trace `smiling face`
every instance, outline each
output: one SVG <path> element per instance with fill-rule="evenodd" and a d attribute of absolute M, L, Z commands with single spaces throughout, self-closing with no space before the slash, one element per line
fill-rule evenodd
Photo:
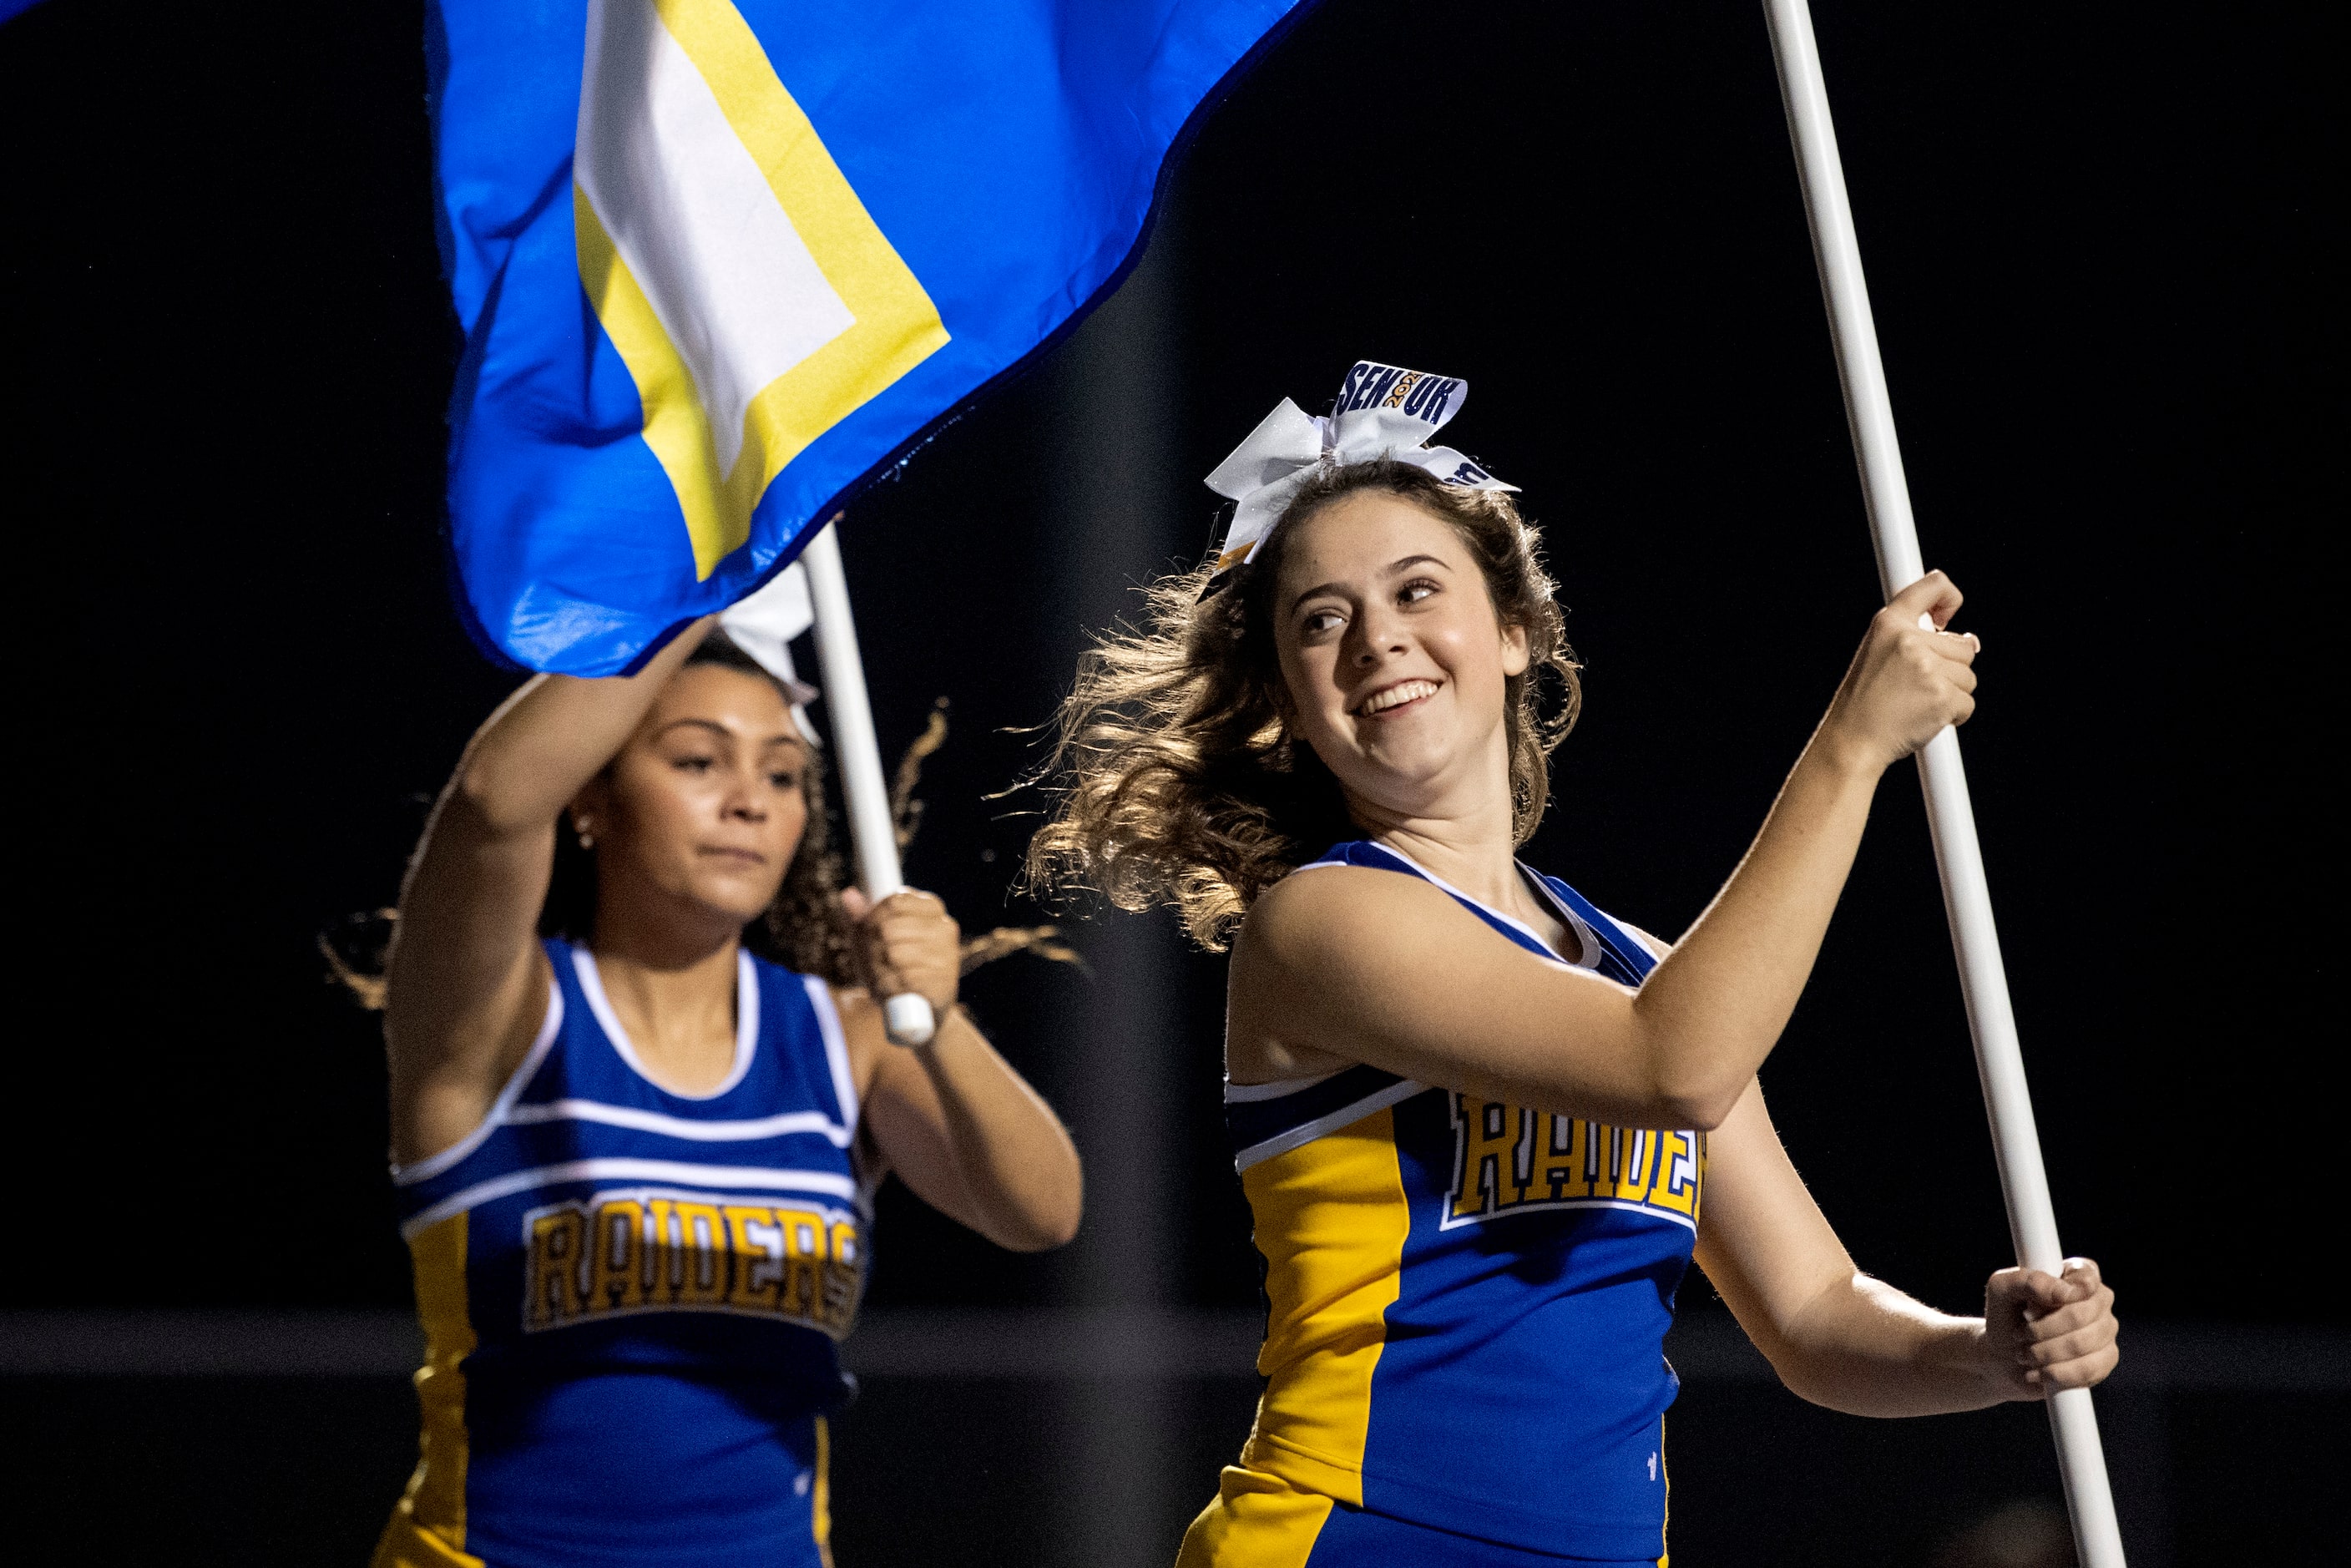
<path fill-rule="evenodd" d="M 1501 624 L 1478 562 L 1453 527 L 1414 502 L 1382 490 L 1351 492 L 1290 525 L 1282 548 L 1271 612 L 1291 726 L 1337 777 L 1358 820 L 1373 827 L 1406 818 L 1510 809 L 1510 749 L 1505 714 L 1506 683 L 1529 668 L 1526 630 Z"/>
<path fill-rule="evenodd" d="M 572 805 L 574 821 L 587 823 L 596 841 L 600 906 L 610 909 L 616 899 L 652 904 L 668 918 L 731 930 L 758 916 L 774 900 L 807 824 L 808 810 L 802 778 L 808 754 L 783 696 L 771 681 L 723 664 L 690 664 L 674 677 L 623 748 Z"/>

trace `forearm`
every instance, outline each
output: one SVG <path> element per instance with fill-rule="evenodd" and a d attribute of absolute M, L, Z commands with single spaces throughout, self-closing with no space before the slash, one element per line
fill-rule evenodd
<path fill-rule="evenodd" d="M 1661 1097 L 1687 1108 L 1697 1124 L 1710 1125 L 1723 1118 L 1775 1044 L 1802 992 L 1861 840 L 1882 768 L 1875 758 L 1857 755 L 1824 723 L 1801 756 L 1746 856 L 1710 905 L 1649 976 L 1632 1002 L 1634 1034 L 1641 1057 L 1651 1064 Z"/>
<path fill-rule="evenodd" d="M 1855 1270 L 1848 1279 L 1827 1286 L 1764 1347 L 1787 1387 L 1812 1403 L 1854 1415 L 1888 1418 L 1980 1409 L 2013 1397 L 1991 1364 L 1983 1319 L 1956 1317 L 1935 1311 L 1881 1281 Z"/>
<path fill-rule="evenodd" d="M 533 934 L 552 867 L 558 815 L 580 789 L 620 749 L 665 684 L 707 632 L 705 621 L 688 627 L 635 676 L 596 680 L 541 675 L 515 692 L 477 730 L 434 810 L 401 887 L 401 917 L 387 959 L 387 1036 L 399 1088 L 455 1061 L 471 1071 L 488 1060 L 517 1018 L 537 1019 L 544 1000 Z"/>
<path fill-rule="evenodd" d="M 435 817 L 462 811 L 475 827 L 492 833 L 527 832 L 550 821 L 623 745 L 664 686 L 716 623 L 714 616 L 688 625 L 634 675 L 598 678 L 539 674 L 517 690 L 475 731 Z"/>
<path fill-rule="evenodd" d="M 1008 1066 L 959 1007 L 947 1010 L 933 1040 L 914 1051 L 938 1099 L 949 1146 L 977 1228 L 998 1244 L 1017 1251 L 1042 1250 L 1066 1243 L 1076 1233 L 1082 1205 L 1082 1175 L 1075 1148 L 1050 1107 Z"/>

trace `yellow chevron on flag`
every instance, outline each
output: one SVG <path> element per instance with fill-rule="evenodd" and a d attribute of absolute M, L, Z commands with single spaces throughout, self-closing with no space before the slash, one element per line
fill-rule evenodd
<path fill-rule="evenodd" d="M 579 275 L 599 319 L 630 372 L 643 405 L 643 435 L 675 492 L 690 536 L 697 581 L 749 538 L 751 515 L 770 481 L 813 442 L 950 340 L 935 305 L 861 202 L 737 9 L 726 0 L 590 0 L 574 164 L 574 212 Z"/>

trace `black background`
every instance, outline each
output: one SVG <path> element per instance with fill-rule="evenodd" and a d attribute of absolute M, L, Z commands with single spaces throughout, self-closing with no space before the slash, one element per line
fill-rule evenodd
<path fill-rule="evenodd" d="M 512 676 L 475 654 L 448 608 L 442 530 L 443 409 L 458 346 L 434 253 L 418 8 L 56 0 L 0 28 L 0 349 L 15 659 L 15 996 L 5 1174 L 26 1209 L 0 1284 L 1 1305 L 399 1304 L 408 1288 L 383 1173 L 383 1072 L 375 1025 L 324 983 L 313 939 L 348 912 L 389 902 L 427 796 Z M 1816 19 L 1927 556 L 1965 588 L 1987 687 L 1964 741 L 2063 1232 L 2117 1283 L 2124 1318 L 2344 1322 L 2306 1258 L 2329 1218 L 2340 965 L 2332 938 L 2335 580 L 2319 543 L 2340 529 L 2339 268 L 2323 249 L 2321 48 L 2304 8 L 2005 4 L 1956 9 L 1823 5 Z M 1065 679 L 1072 634 L 1038 589 L 1060 552 L 1042 471 L 1072 453 L 1157 444 L 1207 533 L 1203 474 L 1283 394 L 1320 408 L 1357 356 L 1467 376 L 1476 396 L 1447 436 L 1523 487 L 1562 583 L 1588 695 L 1531 858 L 1629 919 L 1670 935 L 1698 913 L 1750 835 L 1877 600 L 1874 569 L 1761 16 L 1753 5 L 1430 5 L 1327 0 L 1205 124 L 1156 242 L 1178 306 L 1163 374 L 1181 415 L 1168 429 L 1090 424 L 1049 357 L 856 505 L 843 533 L 886 750 L 947 695 L 956 732 L 925 778 L 930 813 L 908 867 L 974 926 L 1036 915 L 1006 891 L 1029 825 L 999 800 Z M 1764 1076 L 1788 1145 L 1858 1260 L 1940 1306 L 1964 1310 L 2008 1248 L 1916 782 L 1893 772 L 1811 990 Z M 1214 1134 L 1218 966 L 1192 964 L 1179 1283 L 1191 1305 L 1246 1305 L 1256 1291 L 1243 1209 Z M 896 1197 L 886 1203 L 874 1303 L 1050 1301 L 1067 1289 L 1065 1262 L 1007 1259 Z M 1030 1028 L 1080 977 L 1017 958 L 973 982 L 983 1016 L 1049 1091 L 1075 1043 Z"/>

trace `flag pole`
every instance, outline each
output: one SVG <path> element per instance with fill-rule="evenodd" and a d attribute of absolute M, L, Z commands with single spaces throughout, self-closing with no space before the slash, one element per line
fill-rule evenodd
<path fill-rule="evenodd" d="M 1925 574 L 1807 0 L 1763 0 L 1885 592 L 1888 599 Z M 1917 760 L 2013 1243 L 2020 1264 L 2054 1276 L 2063 1259 L 1958 739 L 1948 728 L 1920 752 Z M 2076 1388 L 2054 1393 L 2047 1402 L 2081 1568 L 2123 1568 L 2125 1560 L 2091 1393 Z"/>
<path fill-rule="evenodd" d="M 808 577 L 826 702 L 846 815 L 855 852 L 860 886 L 870 903 L 877 904 L 904 888 L 896 837 L 835 528 L 837 515 L 812 536 L 801 557 Z M 910 991 L 888 998 L 883 1008 L 888 1036 L 902 1046 L 919 1046 L 935 1034 L 935 1019 L 926 998 Z"/>

